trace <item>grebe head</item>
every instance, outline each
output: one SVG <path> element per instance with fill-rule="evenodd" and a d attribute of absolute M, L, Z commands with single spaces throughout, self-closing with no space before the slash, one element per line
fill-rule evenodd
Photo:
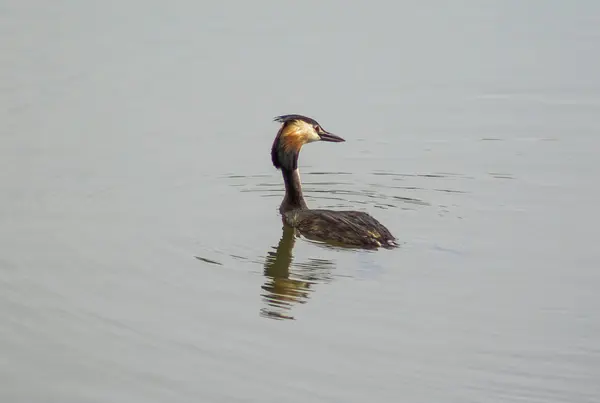
<path fill-rule="evenodd" d="M 303 145 L 308 143 L 317 141 L 338 142 L 344 142 L 344 139 L 325 130 L 322 127 L 316 120 L 305 116 L 292 114 L 294 115 L 283 115 L 277 117 L 273 120 L 283 123 L 276 137 L 272 147 L 271 153 L 273 165 L 277 168 L 284 168 L 290 170 L 296 169 L 298 155 Z"/>

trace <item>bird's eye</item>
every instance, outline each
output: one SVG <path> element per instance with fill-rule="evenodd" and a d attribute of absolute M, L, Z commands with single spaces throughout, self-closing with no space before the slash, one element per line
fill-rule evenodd
<path fill-rule="evenodd" d="M 317 133 L 320 133 L 321 131 L 320 127 L 319 126 L 315 126 L 314 128 Z"/>

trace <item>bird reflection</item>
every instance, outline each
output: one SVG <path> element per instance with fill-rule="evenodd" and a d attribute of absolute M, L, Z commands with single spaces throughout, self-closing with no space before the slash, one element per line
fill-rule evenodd
<path fill-rule="evenodd" d="M 263 293 L 261 294 L 266 305 L 261 311 L 261 316 L 274 319 L 295 319 L 289 312 L 295 303 L 306 303 L 313 289 L 313 285 L 319 283 L 326 283 L 332 280 L 332 270 L 335 266 L 331 260 L 311 258 L 305 263 L 293 263 L 293 250 L 296 238 L 294 228 L 284 224 L 282 231 L 282 236 L 277 247 L 273 247 L 274 251 L 269 251 L 265 259 L 264 270 L 265 281 L 262 287 Z"/>

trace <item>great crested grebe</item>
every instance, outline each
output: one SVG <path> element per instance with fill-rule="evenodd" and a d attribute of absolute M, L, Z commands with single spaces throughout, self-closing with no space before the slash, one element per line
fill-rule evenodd
<path fill-rule="evenodd" d="M 303 145 L 315 141 L 344 142 L 344 139 L 324 130 L 318 122 L 311 118 L 300 115 L 282 115 L 273 120 L 283 123 L 272 145 L 271 156 L 273 165 L 277 168 L 281 169 L 285 185 L 285 196 L 280 206 L 280 212 L 285 223 L 296 229 L 307 238 L 334 243 L 338 245 L 363 248 L 393 247 L 397 246 L 394 237 L 387 228 L 367 213 L 358 211 L 336 211 L 320 209 L 309 209 L 303 197 L 300 177 L 298 167 L 298 156 Z"/>

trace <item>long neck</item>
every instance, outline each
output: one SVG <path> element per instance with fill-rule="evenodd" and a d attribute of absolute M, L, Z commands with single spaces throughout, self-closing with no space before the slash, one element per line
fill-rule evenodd
<path fill-rule="evenodd" d="M 292 170 L 285 168 L 281 169 L 285 185 L 286 193 L 283 201 L 280 207 L 280 211 L 283 213 L 295 209 L 308 209 L 307 205 L 303 198 L 299 171 L 297 168 Z"/>

